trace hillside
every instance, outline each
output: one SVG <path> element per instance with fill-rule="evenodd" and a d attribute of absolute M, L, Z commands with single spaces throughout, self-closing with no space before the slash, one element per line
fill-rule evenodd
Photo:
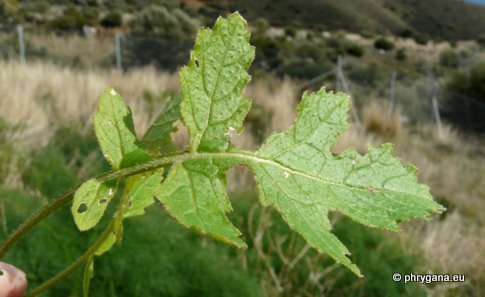
<path fill-rule="evenodd" d="M 345 30 L 358 33 L 389 33 L 397 35 L 406 34 L 421 34 L 440 39 L 474 39 L 485 32 L 485 7 L 479 5 L 452 0 L 357 0 L 335 1 L 331 0 L 281 1 L 276 6 L 272 0 L 250 0 L 246 1 L 234 0 L 219 1 L 211 0 L 186 0 L 187 5 L 203 6 L 206 11 L 214 11 L 214 14 L 226 11 L 238 10 L 249 19 L 265 18 L 273 25 L 278 26 L 296 25 L 306 28 L 314 28 L 330 30 Z"/>
<path fill-rule="evenodd" d="M 304 29 L 313 29 L 333 31 L 344 30 L 365 35 L 388 34 L 411 36 L 425 38 L 458 40 L 467 39 L 475 39 L 485 32 L 485 6 L 456 0 L 348 0 L 344 1 L 328 0 L 315 0 L 295 1 L 283 0 L 276 2 L 269 0 L 158 0 L 132 1 L 125 0 L 115 1 L 60 1 L 56 0 L 36 1 L 28 0 L 22 1 L 0 0 L 0 26 L 22 23 L 58 31 L 80 30 L 83 25 L 108 27 L 127 26 L 136 13 L 145 9 L 151 10 L 152 5 L 163 5 L 171 9 L 180 8 L 195 19 L 200 19 L 208 25 L 213 23 L 215 17 L 237 10 L 248 20 L 265 19 L 273 26 L 278 27 L 292 26 Z"/>
<path fill-rule="evenodd" d="M 385 0 L 387 7 L 392 10 L 405 22 L 415 30 L 429 35 L 446 39 L 475 39 L 476 37 L 485 33 L 485 6 L 453 0 L 401 0 L 397 1 L 393 0 Z"/>

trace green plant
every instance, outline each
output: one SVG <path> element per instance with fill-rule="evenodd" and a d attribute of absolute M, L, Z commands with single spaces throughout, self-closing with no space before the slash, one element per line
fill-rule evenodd
<path fill-rule="evenodd" d="M 414 36 L 414 39 L 416 43 L 421 45 L 425 45 L 427 44 L 429 40 L 428 37 L 422 34 L 418 34 Z"/>
<path fill-rule="evenodd" d="M 451 68 L 456 68 L 458 67 L 460 63 L 458 55 L 452 50 L 446 50 L 442 52 L 441 51 L 439 58 L 440 65 L 444 67 Z"/>
<path fill-rule="evenodd" d="M 164 6 L 153 5 L 146 8 L 139 12 L 130 23 L 130 26 L 134 34 L 142 35 L 146 35 L 175 40 L 184 40 L 191 39 L 197 30 L 198 24 L 197 20 L 191 17 L 183 11 L 179 9 L 169 9 Z"/>
<path fill-rule="evenodd" d="M 116 27 L 120 27 L 123 23 L 122 16 L 120 12 L 113 11 L 115 12 L 111 12 L 106 15 L 101 19 L 100 24 L 105 27 L 111 28 Z"/>
<path fill-rule="evenodd" d="M 444 118 L 455 124 L 461 129 L 481 133 L 485 132 L 485 124 L 483 120 L 485 113 L 485 61 L 476 65 L 468 72 L 457 72 L 447 84 L 446 87 L 447 91 L 442 105 L 442 109 Z"/>
<path fill-rule="evenodd" d="M 82 232 L 98 226 L 111 201 L 118 203 L 104 231 L 82 256 L 63 271 L 28 294 L 33 296 L 47 289 L 85 263 L 83 286 L 86 295 L 93 272 L 93 258 L 104 253 L 123 238 L 123 220 L 144 214 L 146 208 L 154 203 L 154 196 L 162 203 L 168 212 L 183 225 L 240 248 L 246 247 L 238 229 L 231 224 L 226 215 L 231 209 L 225 186 L 225 174 L 230 167 L 240 164 L 250 167 L 254 173 L 261 205 L 274 207 L 293 230 L 299 232 L 313 248 L 328 255 L 360 277 L 360 269 L 347 258 L 349 251 L 330 230 L 329 212 L 338 211 L 365 225 L 399 231 L 397 223 L 418 217 L 428 217 L 431 213 L 443 211 L 443 207 L 433 201 L 427 186 L 417 183 L 414 167 L 401 165 L 399 160 L 391 155 L 393 146 L 387 144 L 369 149 L 369 153 L 363 156 L 351 149 L 339 155 L 333 155 L 330 150 L 336 141 L 336 137 L 347 129 L 347 115 L 351 105 L 346 94 L 329 94 L 323 89 L 315 93 L 304 93 L 295 124 L 285 132 L 274 134 L 255 152 L 244 151 L 230 144 L 229 137 L 240 130 L 252 103 L 241 95 L 250 78 L 247 71 L 254 57 L 254 49 L 249 43 L 249 34 L 245 21 L 237 12 L 224 19 L 220 17 L 212 29 L 200 29 L 188 65 L 180 71 L 182 100 L 172 100 L 140 141 L 135 135 L 131 113 L 117 92 L 110 88 L 102 95 L 94 119 L 94 129 L 103 154 L 114 170 L 89 180 L 74 191 L 68 192 L 39 210 L 10 235 L 0 247 L 0 257 L 30 229 L 55 210 L 73 200 L 71 209 L 76 225 Z M 164 145 L 171 142 L 171 133 L 175 131 L 174 123 L 180 117 L 190 133 L 190 144 L 185 151 L 168 150 Z"/>
<path fill-rule="evenodd" d="M 9 174 L 11 165 L 14 160 L 13 155 L 15 151 L 15 147 L 13 141 L 9 135 L 21 129 L 21 127 L 17 125 L 13 125 L 7 122 L 2 118 L 0 116 L 0 181 L 4 181 Z"/>
<path fill-rule="evenodd" d="M 83 25 L 87 24 L 87 20 L 84 17 L 79 11 L 74 8 L 66 8 L 62 15 L 52 20 L 48 23 L 48 27 L 56 31 L 62 32 L 63 31 L 70 31 L 81 30 Z"/>
<path fill-rule="evenodd" d="M 485 34 L 480 34 L 477 38 L 477 40 L 476 40 L 479 45 L 484 46 L 485 46 Z"/>
<path fill-rule="evenodd" d="M 405 61 L 407 58 L 406 50 L 403 48 L 399 48 L 396 52 L 395 56 L 396 60 L 401 61 Z"/>
<path fill-rule="evenodd" d="M 374 47 L 381 50 L 388 51 L 392 50 L 394 47 L 394 43 L 384 38 L 378 38 L 374 43 Z"/>
<path fill-rule="evenodd" d="M 349 55 L 357 57 L 361 57 L 363 56 L 365 52 L 364 48 L 356 44 L 349 44 L 346 49 L 346 51 Z"/>

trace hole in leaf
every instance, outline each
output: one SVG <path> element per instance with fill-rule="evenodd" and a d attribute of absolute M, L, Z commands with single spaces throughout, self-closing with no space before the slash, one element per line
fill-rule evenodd
<path fill-rule="evenodd" d="M 196 67 L 199 68 L 199 61 L 198 60 L 194 60 Z"/>
<path fill-rule="evenodd" d="M 0 269 L 0 276 L 4 275 L 4 273 L 2 269 Z"/>
<path fill-rule="evenodd" d="M 133 204 L 131 200 L 128 202 L 128 208 L 131 208 Z"/>
<path fill-rule="evenodd" d="M 98 203 L 100 205 L 105 204 L 107 201 L 107 199 L 103 198 L 99 200 Z"/>
<path fill-rule="evenodd" d="M 83 213 L 87 211 L 88 209 L 88 208 L 87 204 L 83 202 L 83 203 L 80 204 L 77 210 L 78 213 Z"/>

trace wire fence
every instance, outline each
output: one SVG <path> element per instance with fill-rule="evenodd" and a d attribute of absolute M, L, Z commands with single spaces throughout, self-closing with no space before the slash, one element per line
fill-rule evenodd
<path fill-rule="evenodd" d="M 153 37 L 137 36 L 120 32 L 105 34 L 94 34 L 87 32 L 83 35 L 67 35 L 63 38 L 30 29 L 26 30 L 20 25 L 13 28 L 0 28 L 0 58 L 7 60 L 17 59 L 23 66 L 31 62 L 48 60 L 64 65 L 83 68 L 116 68 L 121 71 L 136 67 L 151 65 L 163 71 L 174 71 L 187 62 L 194 41 L 185 40 L 165 39 Z M 322 69 L 311 79 L 304 81 L 297 87 L 302 90 L 321 84 L 330 85 L 337 91 L 342 91 L 348 94 L 353 102 L 351 114 L 354 122 L 358 127 L 361 125 L 360 112 L 370 98 L 379 98 L 387 100 L 390 113 L 399 105 L 402 110 L 402 122 L 434 122 L 441 129 L 442 124 L 440 112 L 442 103 L 442 96 L 443 80 L 435 76 L 429 67 L 417 77 L 410 78 L 401 73 L 394 71 L 380 76 L 375 74 L 367 67 L 365 71 L 362 65 L 350 59 L 346 60 L 340 55 L 336 63 L 326 69 Z M 280 54 L 278 49 L 265 49 L 267 58 L 256 57 L 255 65 L 261 69 L 270 71 L 277 67 L 274 59 Z"/>

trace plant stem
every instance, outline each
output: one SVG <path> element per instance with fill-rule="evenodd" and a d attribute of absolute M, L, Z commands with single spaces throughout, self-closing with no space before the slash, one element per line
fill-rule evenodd
<path fill-rule="evenodd" d="M 30 292 L 23 296 L 25 297 L 32 297 L 37 295 L 46 290 L 58 282 L 62 280 L 66 277 L 85 262 L 89 260 L 96 252 L 112 232 L 114 224 L 114 220 L 112 220 L 101 235 L 94 244 L 90 246 L 88 250 L 74 262 L 66 268 L 61 272 L 49 280 L 45 282 Z"/>
<path fill-rule="evenodd" d="M 126 177 L 163 167 L 169 164 L 179 163 L 190 160 L 205 159 L 228 159 L 232 160 L 236 163 L 246 163 L 253 162 L 271 165 L 277 167 L 286 172 L 307 177 L 313 179 L 317 177 L 296 171 L 273 160 L 263 158 L 250 152 L 240 151 L 235 152 L 224 152 L 208 153 L 210 152 L 199 153 L 179 152 L 165 155 L 159 158 L 144 163 L 98 175 L 95 179 L 102 183 L 122 177 Z M 29 218 L 12 233 L 0 247 L 0 259 L 5 255 L 9 248 L 13 245 L 34 226 L 47 216 L 57 209 L 71 200 L 76 188 L 66 193 L 58 199 L 52 201 L 35 213 Z M 318 177 L 320 181 L 330 184 L 341 185 L 339 182 Z M 368 187 L 353 185 L 354 188 L 364 191 L 368 191 Z M 386 189 L 380 189 L 380 191 L 386 191 Z M 345 186 L 350 187 L 350 185 Z"/>
<path fill-rule="evenodd" d="M 13 245 L 31 229 L 46 217 L 65 204 L 71 200 L 75 190 L 72 190 L 65 193 L 58 198 L 51 201 L 46 205 L 37 211 L 12 232 L 0 246 L 0 258 L 1 260 L 4 256 Z"/>
<path fill-rule="evenodd" d="M 30 230 L 45 218 L 64 205 L 72 200 L 74 194 L 78 187 L 77 187 L 61 195 L 60 197 L 49 202 L 49 203 L 38 210 L 28 218 L 8 236 L 0 246 L 0 260 L 2 259 L 12 246 L 24 236 Z M 161 167 L 168 164 L 175 162 L 179 159 L 187 159 L 187 154 L 177 154 L 168 155 L 145 164 L 137 165 L 132 167 L 105 173 L 94 178 L 102 182 L 109 181 L 120 177 L 124 177 L 132 175 L 152 169 Z"/>
<path fill-rule="evenodd" d="M 305 176 L 309 178 L 316 178 L 301 172 L 296 171 L 272 160 L 262 158 L 250 152 L 238 151 L 240 152 L 193 153 L 185 152 L 179 152 L 165 155 L 152 161 L 113 171 L 98 175 L 95 179 L 102 183 L 122 177 L 126 177 L 163 167 L 169 164 L 179 163 L 190 160 L 203 159 L 230 159 L 235 162 L 244 163 L 252 162 L 270 164 L 277 167 L 286 172 Z M 47 216 L 57 209 L 71 200 L 76 188 L 66 193 L 58 199 L 52 201 L 35 213 L 29 218 L 12 233 L 0 247 L 0 259 L 6 254 L 9 248 L 13 245 L 34 226 Z M 319 180 L 326 183 L 340 185 L 337 181 L 324 179 L 319 177 Z M 352 186 L 363 191 L 368 191 L 368 187 L 356 186 Z M 386 191 L 384 188 L 380 191 Z"/>

